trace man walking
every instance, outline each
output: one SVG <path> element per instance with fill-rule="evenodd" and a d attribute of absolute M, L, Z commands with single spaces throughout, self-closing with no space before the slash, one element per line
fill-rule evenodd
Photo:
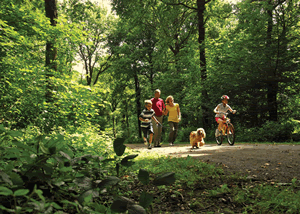
<path fill-rule="evenodd" d="M 154 110 L 156 119 L 162 124 L 163 120 L 163 114 L 165 110 L 165 105 L 163 99 L 160 98 L 161 93 L 162 92 L 158 89 L 155 90 L 154 98 L 151 99 L 152 103 L 152 109 Z M 161 147 L 160 142 L 161 144 L 162 127 L 161 125 L 157 125 L 155 121 L 152 118 L 153 129 L 154 133 L 154 137 L 153 141 L 154 143 L 154 147 Z"/>

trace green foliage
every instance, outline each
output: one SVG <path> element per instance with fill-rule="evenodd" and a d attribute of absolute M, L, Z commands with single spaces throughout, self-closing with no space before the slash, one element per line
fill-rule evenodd
<path fill-rule="evenodd" d="M 299 190 L 297 194 L 290 188 L 282 188 L 277 186 L 277 188 L 267 185 L 259 185 L 261 186 L 256 186 L 252 188 L 248 188 L 243 191 L 239 191 L 236 195 L 233 200 L 239 203 L 248 203 L 252 205 L 245 207 L 245 212 L 258 212 L 258 211 L 263 213 L 267 212 L 278 213 L 294 213 L 298 212 L 300 208 L 299 197 Z"/>
<path fill-rule="evenodd" d="M 238 135 L 239 140 L 249 142 L 284 142 L 291 141 L 292 139 L 292 133 L 294 132 L 294 128 L 296 125 L 294 122 L 288 121 L 280 123 L 276 122 L 268 121 L 260 127 L 255 127 L 248 129 L 244 130 L 244 131 L 243 135 Z"/>
<path fill-rule="evenodd" d="M 78 211 L 91 210 L 110 210 L 106 206 L 100 205 L 108 203 L 101 198 L 107 195 L 112 201 L 121 179 L 113 175 L 111 162 L 125 166 L 131 166 L 132 160 L 138 156 L 135 154 L 127 155 L 120 160 L 118 158 L 126 154 L 123 146 L 124 139 L 115 139 L 113 148 L 117 156 L 111 160 L 112 150 L 108 150 L 109 146 L 107 142 L 99 141 L 99 136 L 95 133 L 95 137 L 84 137 L 89 142 L 85 143 L 74 144 L 74 135 L 70 135 L 64 132 L 64 135 L 54 133 L 50 135 L 39 135 L 38 129 L 31 128 L 26 131 L 11 131 L 1 125 L 1 141 L 6 142 L 0 152 L 1 156 L 0 163 L 0 198 L 2 202 L 0 209 L 4 211 L 21 213 L 26 211 L 30 211 L 35 213 L 48 212 L 51 210 L 68 210 L 68 213 L 73 213 Z M 145 209 L 150 205 L 153 200 L 153 195 L 143 192 L 140 198 L 140 205 L 136 205 L 132 200 L 124 197 L 116 197 L 113 202 L 110 209 L 116 212 L 123 212 L 127 210 L 140 213 L 145 213 Z M 155 185 L 169 185 L 175 182 L 174 173 L 166 173 L 156 177 L 152 182 Z M 150 176 L 148 172 L 141 169 L 138 178 L 145 185 L 149 185 Z M 63 129 L 58 131 L 62 133 Z M 11 203 L 15 205 L 12 208 Z"/>

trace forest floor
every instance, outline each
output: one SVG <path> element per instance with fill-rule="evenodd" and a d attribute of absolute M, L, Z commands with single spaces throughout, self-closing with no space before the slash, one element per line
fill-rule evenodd
<path fill-rule="evenodd" d="M 282 191 L 292 185 L 292 179 L 296 178 L 299 182 L 300 178 L 299 164 L 300 152 L 300 145 L 282 144 L 250 144 L 238 143 L 233 146 L 226 144 L 219 146 L 215 144 L 207 144 L 197 149 L 191 149 L 190 144 L 181 144 L 170 146 L 165 144 L 161 147 L 148 150 L 145 145 L 139 144 L 126 144 L 126 146 L 134 150 L 156 153 L 168 156 L 182 158 L 190 156 L 196 159 L 195 162 L 201 161 L 209 164 L 213 164 L 218 167 L 222 167 L 224 172 L 222 179 L 206 178 L 202 187 L 196 187 L 195 189 L 183 191 L 180 199 L 176 200 L 166 199 L 161 203 L 154 206 L 152 213 L 172 213 L 176 214 L 193 213 L 244 213 L 249 207 L 254 206 L 252 213 L 284 213 L 281 209 L 277 212 L 275 208 L 270 210 L 268 209 L 261 211 L 259 206 L 255 208 L 255 203 L 249 202 L 245 198 L 245 202 L 239 202 L 236 200 L 237 194 L 232 191 L 219 193 L 214 196 L 206 196 L 207 191 L 221 187 L 226 183 L 230 189 L 238 188 L 241 193 L 245 191 L 252 191 L 257 186 L 266 185 L 270 185 L 274 187 L 272 194 L 263 200 L 270 201 L 275 200 L 273 194 L 278 195 L 277 191 Z M 292 189 L 295 193 L 300 190 L 300 185 Z M 259 193 L 255 193 L 254 199 L 261 197 Z"/>
<path fill-rule="evenodd" d="M 255 180 L 269 180 L 286 183 L 291 181 L 294 178 L 300 180 L 299 162 L 300 156 L 300 145 L 276 144 L 236 144 L 231 146 L 224 144 L 220 146 L 216 144 L 207 144 L 197 149 L 191 149 L 190 144 L 181 144 L 170 146 L 165 144 L 158 148 L 147 149 L 145 145 L 139 144 L 126 144 L 129 148 L 151 152 L 154 152 L 175 157 L 183 157 L 190 156 L 208 163 L 214 163 L 221 166 L 224 170 L 225 173 L 232 173 L 249 176 Z"/>

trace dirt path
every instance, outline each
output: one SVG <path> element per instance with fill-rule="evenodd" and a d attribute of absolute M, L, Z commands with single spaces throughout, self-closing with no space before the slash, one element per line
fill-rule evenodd
<path fill-rule="evenodd" d="M 253 180 L 261 180 L 275 182 L 290 183 L 293 178 L 300 180 L 300 172 L 299 168 L 300 162 L 300 145 L 285 145 L 251 144 L 237 144 L 233 146 L 225 145 L 219 146 L 215 144 L 208 144 L 198 149 L 191 149 L 190 144 L 174 146 L 163 145 L 163 147 L 157 148 L 153 148 L 152 150 L 148 150 L 145 145 L 127 144 L 127 147 L 138 150 L 143 150 L 149 152 L 155 152 L 176 157 L 183 157 L 190 156 L 208 163 L 214 163 L 223 167 L 225 173 L 239 173 L 242 175 L 246 175 Z"/>

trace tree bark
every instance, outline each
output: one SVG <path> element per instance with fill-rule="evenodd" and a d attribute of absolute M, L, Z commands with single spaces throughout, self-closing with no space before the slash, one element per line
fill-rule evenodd
<path fill-rule="evenodd" d="M 55 47 L 55 38 L 52 38 L 52 41 L 47 41 L 46 46 L 46 72 L 47 86 L 46 99 L 49 101 L 53 100 L 52 99 L 52 87 L 49 78 L 53 76 L 52 72 L 57 70 L 57 65 L 55 61 L 57 56 L 57 50 Z M 51 25 L 52 26 L 56 26 L 57 22 L 56 20 L 58 17 L 57 9 L 56 4 L 56 0 L 45 0 L 45 7 L 46 17 L 50 19 Z"/>
<path fill-rule="evenodd" d="M 267 83 L 267 100 L 269 115 L 269 120 L 272 121 L 278 121 L 278 112 L 277 114 L 278 108 L 277 102 L 278 84 L 276 71 L 276 67 L 272 65 L 272 60 L 273 62 L 272 55 L 272 41 L 273 21 L 273 7 L 271 6 L 272 0 L 269 0 L 269 7 L 267 10 L 268 17 L 267 32 L 267 39 L 266 48 L 268 61 L 268 69 L 267 67 L 269 81 Z"/>
<path fill-rule="evenodd" d="M 137 73 L 136 68 L 134 68 L 134 75 L 135 85 L 136 99 L 136 103 L 137 115 L 138 123 L 139 137 L 142 138 L 141 129 L 141 121 L 139 120 L 139 116 L 141 112 L 141 108 L 140 97 L 141 93 L 140 89 L 138 76 Z"/>
<path fill-rule="evenodd" d="M 198 27 L 198 39 L 200 55 L 200 61 L 201 77 L 201 81 L 204 85 L 207 78 L 206 62 L 205 49 L 205 24 L 204 20 L 205 4 L 208 3 L 204 0 L 197 0 L 197 7 Z M 207 128 L 209 124 L 209 115 L 210 115 L 207 107 L 205 104 L 205 100 L 208 100 L 208 96 L 207 91 L 205 87 L 202 87 L 202 92 L 201 90 L 202 98 L 202 102 L 201 106 L 202 112 L 202 120 L 204 128 Z"/>

